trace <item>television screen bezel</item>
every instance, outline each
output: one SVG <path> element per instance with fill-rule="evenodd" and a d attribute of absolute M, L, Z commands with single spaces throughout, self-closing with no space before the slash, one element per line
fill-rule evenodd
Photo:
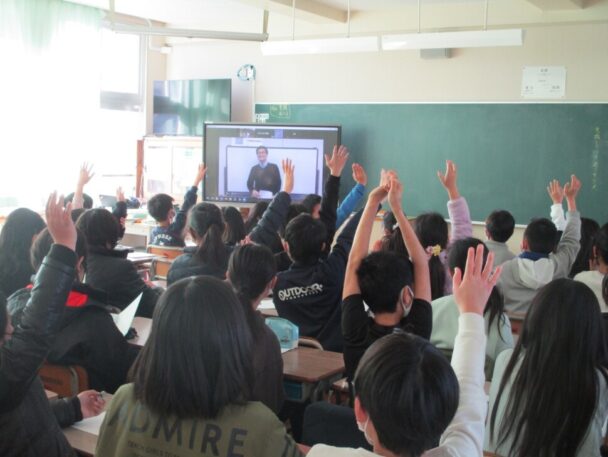
<path fill-rule="evenodd" d="M 203 163 L 207 164 L 207 129 L 208 125 L 233 127 L 237 126 L 261 128 L 266 126 L 269 127 L 287 128 L 291 127 L 306 128 L 337 128 L 337 145 L 340 146 L 342 137 L 342 125 L 338 124 L 309 124 L 269 123 L 226 122 L 204 122 L 203 135 Z M 221 206 L 227 206 L 252 207 L 257 202 L 238 202 L 226 200 L 207 200 L 206 183 L 204 180 L 202 185 L 202 201 L 215 204 Z M 323 188 L 327 175 L 327 170 L 325 165 L 323 165 L 321 179 Z M 272 198 L 263 199 L 261 198 L 257 200 L 271 202 Z"/>

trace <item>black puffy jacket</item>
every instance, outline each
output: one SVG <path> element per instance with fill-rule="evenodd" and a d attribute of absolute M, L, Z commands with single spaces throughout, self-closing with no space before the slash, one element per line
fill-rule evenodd
<path fill-rule="evenodd" d="M 53 245 L 50 252 L 44 260 L 34 282 L 30 300 L 24 311 L 21 323 L 15 330 L 11 339 L 0 347 L 0 456 L 34 456 L 43 455 L 48 457 L 74 455 L 62 432 L 45 394 L 38 376 L 38 371 L 46 356 L 53 342 L 55 334 L 60 324 L 65 303 L 75 275 L 76 254 L 65 246 Z"/>

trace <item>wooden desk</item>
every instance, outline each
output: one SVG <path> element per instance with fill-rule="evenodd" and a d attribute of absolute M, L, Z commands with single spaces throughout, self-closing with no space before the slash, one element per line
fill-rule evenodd
<path fill-rule="evenodd" d="M 136 266 L 150 262 L 154 259 L 158 257 L 157 255 L 149 253 L 143 252 L 131 252 L 127 255 L 127 259 L 131 261 Z"/>
<path fill-rule="evenodd" d="M 284 378 L 298 382 L 314 384 L 343 373 L 345 368 L 343 354 L 339 353 L 304 347 L 299 347 L 282 354 L 284 367 L 283 368 Z"/>
<path fill-rule="evenodd" d="M 80 454 L 89 457 L 93 457 L 95 452 L 96 447 L 99 434 L 99 429 L 95 434 L 86 432 L 71 426 L 62 430 L 67 440 L 74 450 L 75 450 Z M 104 397 L 106 404 L 104 410 L 107 410 L 112 399 L 112 394 L 105 394 Z"/>

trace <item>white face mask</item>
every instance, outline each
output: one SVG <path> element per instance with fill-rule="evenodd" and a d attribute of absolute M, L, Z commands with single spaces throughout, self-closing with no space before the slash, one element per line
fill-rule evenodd
<path fill-rule="evenodd" d="M 372 439 L 368 436 L 367 431 L 367 426 L 369 422 L 369 416 L 366 421 L 362 424 L 361 422 L 357 421 L 357 425 L 360 431 L 363 432 L 364 436 L 366 440 L 370 445 L 370 446 L 374 447 L 374 443 Z"/>

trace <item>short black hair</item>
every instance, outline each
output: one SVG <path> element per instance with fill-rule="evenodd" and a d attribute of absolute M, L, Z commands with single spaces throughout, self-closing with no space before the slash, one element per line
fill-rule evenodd
<path fill-rule="evenodd" d="M 363 409 L 367 412 L 376 431 L 381 445 L 396 455 L 420 456 L 427 450 L 437 446 L 441 435 L 452 420 L 457 410 L 459 399 L 459 384 L 454 372 L 445 356 L 429 342 L 413 334 L 398 333 L 384 336 L 368 348 L 359 364 L 354 381 L 357 396 Z"/>
<path fill-rule="evenodd" d="M 385 211 L 385 212 L 383 216 L 383 229 L 391 233 L 395 232 L 395 227 L 397 223 L 396 217 L 394 215 L 392 211 L 389 210 Z"/>
<path fill-rule="evenodd" d="M 321 204 L 322 199 L 319 195 L 313 194 L 309 194 L 301 201 L 301 205 L 305 208 L 307 213 L 312 214 L 313 210 L 316 205 Z"/>
<path fill-rule="evenodd" d="M 30 252 L 30 260 L 35 271 L 38 271 L 44 259 L 50 251 L 54 241 L 50 233 L 46 227 L 37 237 L 32 245 Z M 82 258 L 86 258 L 87 254 L 86 239 L 84 234 L 81 229 L 76 228 L 77 236 L 75 251 L 78 259 Z"/>
<path fill-rule="evenodd" d="M 523 237 L 528 243 L 528 247 L 530 251 L 548 255 L 549 254 L 554 251 L 557 243 L 558 231 L 552 221 L 546 218 L 538 218 L 532 220 L 525 229 Z"/>
<path fill-rule="evenodd" d="M 70 215 L 73 222 L 75 223 L 82 214 L 88 210 L 84 208 L 77 208 L 79 209 L 74 209 L 72 210 Z"/>
<path fill-rule="evenodd" d="M 76 227 L 83 231 L 88 246 L 102 247 L 107 249 L 108 245 L 112 249 L 115 247 L 122 231 L 119 223 L 112 213 L 102 207 L 85 211 L 79 218 L 76 223 Z"/>
<path fill-rule="evenodd" d="M 180 418 L 216 418 L 226 406 L 233 404 L 240 405 L 245 403 L 249 397 L 252 378 L 251 335 L 241 305 L 229 284 L 216 278 L 208 276 L 198 276 L 180 280 L 171 285 L 161 296 L 155 308 L 150 336 L 131 369 L 129 377 L 134 383 L 135 397 L 156 413 L 165 416 L 174 415 Z"/>
<path fill-rule="evenodd" d="M 505 210 L 494 210 L 488 217 L 486 221 L 486 228 L 492 240 L 504 243 L 513 235 L 515 224 L 515 220 L 511 213 Z"/>
<path fill-rule="evenodd" d="M 86 209 L 91 209 L 93 206 L 93 199 L 88 194 L 84 193 L 83 194 L 83 208 Z M 66 203 L 72 202 L 74 197 L 74 193 L 73 192 L 64 197 L 64 207 L 68 204 Z"/>
<path fill-rule="evenodd" d="M 594 237 L 593 244 L 596 250 L 598 256 L 604 263 L 608 264 L 608 223 L 602 226 L 597 232 Z"/>
<path fill-rule="evenodd" d="M 285 231 L 288 224 L 292 220 L 301 214 L 311 214 L 306 210 L 305 206 L 300 203 L 291 203 L 289 206 L 287 215 L 285 225 L 279 227 L 278 233 L 281 238 L 285 239 Z"/>
<path fill-rule="evenodd" d="M 256 148 L 256 156 L 262 149 L 267 153 L 265 154 L 269 154 L 268 148 L 266 146 L 262 145 L 261 145 Z"/>
<path fill-rule="evenodd" d="M 147 208 L 149 213 L 157 222 L 161 222 L 166 220 L 168 216 L 169 211 L 173 208 L 173 203 L 174 199 L 168 194 L 161 193 L 155 195 L 149 200 L 147 204 Z"/>
<path fill-rule="evenodd" d="M 407 285 L 411 285 L 413 281 L 412 266 L 409 260 L 394 252 L 380 251 L 367 255 L 361 262 L 356 272 L 361 293 L 363 299 L 373 313 L 394 312 L 398 303 L 401 291 Z"/>
<path fill-rule="evenodd" d="M 292 259 L 297 262 L 308 264 L 316 262 L 321 256 L 327 236 L 326 228 L 322 222 L 314 218 L 308 214 L 300 214 L 289 222 L 285 230 L 285 234 L 284 238 L 289 247 L 289 254 Z"/>
<path fill-rule="evenodd" d="M 608 275 L 605 275 L 603 280 L 602 283 L 602 292 L 603 298 L 606 304 L 608 305 Z"/>

